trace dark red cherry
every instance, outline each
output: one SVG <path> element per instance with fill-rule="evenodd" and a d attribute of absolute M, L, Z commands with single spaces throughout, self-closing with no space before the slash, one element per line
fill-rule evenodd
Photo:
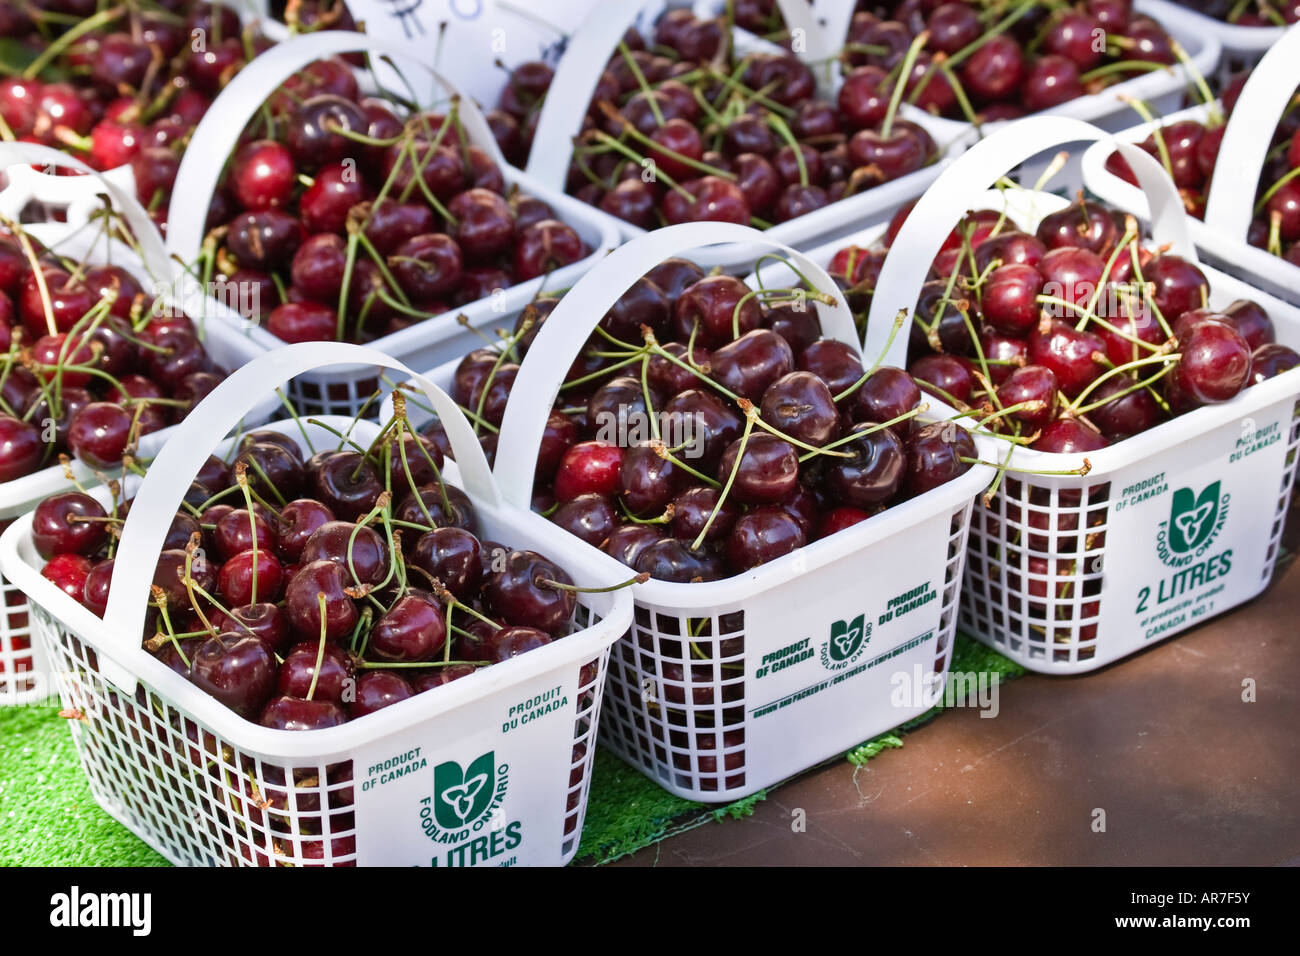
<path fill-rule="evenodd" d="M 1034 449 L 1050 453 L 1069 454 L 1080 454 L 1105 448 L 1110 443 L 1099 433 L 1074 417 L 1060 417 L 1044 428 L 1037 441 L 1032 445 Z"/>
<path fill-rule="evenodd" d="M 1058 394 L 1057 378 L 1051 370 L 1039 365 L 1028 365 L 1014 370 L 997 388 L 998 403 L 1004 410 L 1034 402 L 1031 406 L 1007 413 L 1003 420 L 1008 422 L 1015 421 L 1022 423 L 1022 434 L 1037 432 L 1055 417 Z"/>
<path fill-rule="evenodd" d="M 618 523 L 620 517 L 608 498 L 597 494 L 584 494 L 561 503 L 550 517 L 554 524 L 594 547 L 600 547 Z"/>
<path fill-rule="evenodd" d="M 336 645 L 326 644 L 322 652 L 319 643 L 308 641 L 294 645 L 288 652 L 277 676 L 277 693 L 284 696 L 308 699 L 315 701 L 326 701 L 341 704 L 354 678 L 354 663 L 350 654 Z M 318 670 L 317 659 L 321 662 Z"/>
<path fill-rule="evenodd" d="M 364 673 L 357 679 L 355 689 L 355 699 L 347 702 L 346 706 L 349 719 L 357 719 L 407 699 L 414 695 L 414 691 L 409 683 L 393 670 L 372 670 Z"/>
<path fill-rule="evenodd" d="M 1071 397 L 1076 395 L 1102 372 L 1102 367 L 1094 356 L 1106 356 L 1106 345 L 1100 337 L 1090 332 L 1077 330 L 1068 322 L 1057 320 L 1052 323 L 1046 332 L 1036 329 L 1029 337 L 1029 362 L 1049 369 L 1055 376 L 1062 392 Z"/>
<path fill-rule="evenodd" d="M 94 554 L 108 539 L 107 513 L 100 503 L 83 492 L 61 492 L 43 499 L 35 508 L 32 523 L 32 540 L 38 554 L 47 560 L 57 554 L 77 554 L 88 557 Z"/>
<path fill-rule="evenodd" d="M 734 470 L 735 474 L 731 487 L 731 493 L 737 501 L 748 504 L 764 504 L 780 502 L 794 492 L 798 479 L 798 458 L 795 448 L 787 442 L 764 432 L 755 432 L 750 435 L 742 450 L 740 439 L 732 443 L 723 454 L 717 469 L 718 480 L 725 485 Z"/>
<path fill-rule="evenodd" d="M 903 443 L 891 428 L 881 428 L 874 424 L 864 422 L 854 426 L 851 433 L 861 436 L 839 447 L 835 451 L 846 452 L 852 457 L 828 459 L 824 478 L 826 490 L 836 502 L 867 510 L 894 497 L 904 479 L 908 454 Z"/>
<path fill-rule="evenodd" d="M 763 419 L 782 433 L 812 446 L 821 447 L 840 435 L 840 417 L 830 390 L 824 381 L 811 372 L 799 371 L 786 374 L 769 385 L 762 395 L 760 413 Z"/>
<path fill-rule="evenodd" d="M 485 609 L 491 614 L 499 615 L 512 625 L 535 627 L 551 635 L 560 636 L 568 627 L 577 604 L 574 591 L 555 585 L 572 585 L 573 581 L 566 572 L 552 561 L 533 551 L 516 550 L 502 558 L 500 570 L 495 565 L 485 574 L 481 594 Z"/>
<path fill-rule="evenodd" d="M 290 624 L 301 637 L 309 640 L 318 639 L 322 631 L 322 617 L 318 595 L 325 594 L 324 633 L 327 639 L 338 641 L 350 635 L 358 620 L 358 610 L 344 590 L 353 586 L 352 576 L 344 566 L 333 561 L 321 560 L 302 566 L 290 579 L 285 589 L 285 609 Z"/>
<path fill-rule="evenodd" d="M 945 422 L 935 422 L 915 431 L 907 441 L 907 464 L 904 485 L 909 494 L 918 495 L 951 481 L 968 471 L 978 453 L 973 440 L 964 429 Z"/>
<path fill-rule="evenodd" d="M 250 719 L 259 714 L 275 690 L 277 669 L 275 657 L 270 648 L 259 639 L 247 634 L 231 632 L 211 637 L 198 647 L 193 658 L 190 679 L 199 688 L 242 716 Z"/>
<path fill-rule="evenodd" d="M 737 571 L 745 571 L 783 556 L 803 546 L 807 541 L 807 536 L 797 520 L 780 507 L 769 505 L 749 510 L 737 520 L 727 540 L 727 555 L 731 567 Z"/>
<path fill-rule="evenodd" d="M 674 538 L 666 538 L 648 545 L 639 555 L 636 565 L 637 573 L 648 573 L 654 579 L 677 583 L 684 583 L 719 580 L 725 575 L 721 560 L 711 551 L 690 549 L 691 542 Z"/>
<path fill-rule="evenodd" d="M 1194 326 L 1188 334 L 1178 340 L 1181 357 L 1170 374 L 1176 388 L 1183 394 L 1198 403 L 1217 403 L 1229 400 L 1249 383 L 1251 371 L 1251 351 L 1244 339 L 1234 328 L 1223 323 L 1210 321 Z"/>
<path fill-rule="evenodd" d="M 371 633 L 367 651 L 379 659 L 394 662 L 414 662 L 430 660 L 442 652 L 448 635 L 443 607 L 433 595 L 419 590 L 410 590 L 396 601 L 387 612 L 378 619 Z"/>
<path fill-rule="evenodd" d="M 347 721 L 348 716 L 337 702 L 323 699 L 308 700 L 285 696 L 279 696 L 267 703 L 258 720 L 262 726 L 278 730 L 300 731 L 320 729 L 341 725 Z"/>

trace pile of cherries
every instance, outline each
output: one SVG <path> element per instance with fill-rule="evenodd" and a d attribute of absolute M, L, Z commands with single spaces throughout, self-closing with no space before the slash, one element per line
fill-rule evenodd
<path fill-rule="evenodd" d="M 15 480 L 56 462 L 61 453 L 70 453 L 95 469 L 117 468 L 139 438 L 179 421 L 222 380 L 224 373 L 210 358 L 191 319 L 155 306 L 155 299 L 121 266 L 74 263 L 47 253 L 34 269 L 17 236 L 0 234 L 0 481 Z"/>
<path fill-rule="evenodd" d="M 285 342 L 328 340 L 367 342 L 579 260 L 589 252 L 577 230 L 558 220 L 547 203 L 509 187 L 490 153 L 469 141 L 458 118 L 458 101 L 452 100 L 444 112 L 421 112 L 402 119 L 385 100 L 360 96 L 355 72 L 339 59 L 314 63 L 275 93 L 241 139 L 211 206 L 204 268 L 238 290 L 270 332 Z M 318 81 L 307 92 L 305 75 Z"/>
<path fill-rule="evenodd" d="M 272 429 L 249 432 L 237 444 L 229 463 L 211 456 L 191 485 L 168 531 L 155 571 L 143 646 L 169 667 L 246 719 L 274 729 L 309 730 L 342 724 L 560 639 L 573 630 L 577 587 L 564 569 L 535 551 L 512 549 L 480 537 L 475 508 L 463 491 L 441 480 L 442 455 L 436 445 L 405 428 L 398 417 L 366 448 L 347 444 L 304 454 L 296 440 Z M 114 550 L 133 501 L 114 498 L 107 508 L 80 489 L 49 496 L 35 508 L 32 534 L 47 579 L 98 615 L 104 615 L 114 566 Z M 596 662 L 584 666 L 582 687 L 593 682 Z"/>
<path fill-rule="evenodd" d="M 967 432 L 946 422 L 925 422 L 921 391 L 908 373 L 892 367 L 866 369 L 853 346 L 824 337 L 812 300 L 827 300 L 825 293 L 771 289 L 758 294 L 734 276 L 705 274 L 692 262 L 670 258 L 636 281 L 604 318 L 571 369 L 547 421 L 536 466 L 534 507 L 566 530 L 644 575 L 671 582 L 711 581 L 742 573 L 875 515 L 887 507 L 942 485 L 968 470 L 977 453 Z M 558 300 L 540 299 L 521 315 L 514 336 L 502 349 L 480 348 L 460 362 L 452 394 L 474 419 L 490 451 L 526 347 Z"/>
<path fill-rule="evenodd" d="M 1257 189 L 1248 243 L 1300 266 L 1300 95 L 1293 99 L 1274 132 Z M 1249 72 L 1232 78 L 1222 94 L 1223 111 L 1214 106 L 1205 121 L 1186 119 L 1165 123 L 1137 145 L 1160 161 L 1180 191 L 1187 213 L 1203 219 L 1228 117 L 1232 115 Z M 1138 183 L 1128 163 L 1116 152 L 1107 157 L 1106 170 L 1132 184 Z"/>
<path fill-rule="evenodd" d="M 1134 14 L 1131 0 L 1005 3 L 1000 0 L 916 0 L 879 3 L 860 1 L 851 22 L 842 55 L 849 72 L 846 84 L 876 87 L 906 68 L 908 102 L 937 115 L 976 122 L 1012 119 L 1054 107 L 1105 87 L 1175 63 L 1178 57 L 1168 33 L 1153 18 Z M 775 0 L 738 0 L 735 5 L 736 23 L 750 31 L 779 40 L 787 38 Z M 909 45 L 925 34 L 923 50 L 907 68 L 903 65 Z"/>
<path fill-rule="evenodd" d="M 112 6 L 89 0 L 47 0 L 38 4 L 5 4 L 0 7 L 0 37 L 9 38 L 30 55 L 31 64 L 19 75 L 0 78 L 0 117 L 14 138 L 65 149 L 101 171 L 129 165 L 134 173 L 138 197 L 162 226 L 182 151 L 212 100 L 246 61 L 269 45 L 254 27 L 243 28 L 234 3 L 211 3 L 200 0 L 137 0 Z"/>
<path fill-rule="evenodd" d="M 1210 286 L 1197 265 L 1144 241 L 1134 220 L 1081 197 L 1067 208 L 1044 217 L 1033 234 L 1022 232 L 997 211 L 970 212 L 947 239 L 919 296 L 911 329 L 910 372 L 924 387 L 958 407 L 972 409 L 985 425 L 1021 444 L 1047 452 L 1086 453 L 1133 436 L 1199 406 L 1228 401 L 1245 388 L 1300 365 L 1300 354 L 1276 341 L 1273 323 L 1260 305 L 1243 299 L 1217 310 L 1208 305 Z M 838 252 L 829 268 L 847 286 L 854 309 L 866 309 L 885 251 L 850 247 Z M 890 243 L 908 215 L 905 208 L 894 219 L 884 241 Z"/>
<path fill-rule="evenodd" d="M 599 80 L 574 149 L 566 187 L 572 194 L 641 229 L 690 221 L 723 221 L 765 227 L 811 213 L 843 198 L 916 171 L 936 159 L 936 145 L 924 128 L 896 116 L 902 92 L 891 102 L 895 84 L 883 72 L 869 84 L 857 80 L 832 103 L 818 97 L 813 72 L 795 56 L 785 52 L 736 55 L 723 18 L 699 19 L 684 8 L 666 12 L 655 25 L 651 46 L 634 30 L 627 34 Z M 516 67 L 489 118 L 505 155 L 527 154 L 540 104 L 553 76 L 545 63 L 531 62 Z"/>
<path fill-rule="evenodd" d="M 1235 0 L 1191 0 L 1180 4 L 1202 14 L 1236 26 L 1263 27 L 1277 27 L 1300 22 L 1300 3 L 1295 0 L 1249 0 L 1245 3 Z"/>

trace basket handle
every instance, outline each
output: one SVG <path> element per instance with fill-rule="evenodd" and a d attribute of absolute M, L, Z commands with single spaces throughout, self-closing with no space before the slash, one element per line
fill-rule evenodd
<path fill-rule="evenodd" d="M 946 169 L 918 201 L 899 232 L 881 269 L 868 318 L 864 354 L 875 355 L 882 353 L 897 313 L 913 311 L 923 282 L 944 240 L 966 213 L 973 193 L 981 191 L 1023 162 L 1046 150 L 1080 141 L 1108 140 L 1110 135 L 1090 124 L 1070 118 L 1048 116 L 1019 121 L 994 133 L 978 143 Z M 1131 144 L 1115 143 L 1118 150 L 1130 164 L 1148 198 L 1152 212 L 1151 227 L 1155 239 L 1189 261 L 1197 261 L 1183 206 L 1176 188 L 1156 159 Z M 882 364 L 905 367 L 910 336 L 897 334 Z"/>
<path fill-rule="evenodd" d="M 388 367 L 411 378 L 424 392 L 441 419 L 453 451 L 465 491 L 495 508 L 501 500 L 477 437 L 451 398 L 441 389 L 400 362 L 376 350 L 351 344 L 317 342 L 285 346 L 260 356 L 230 375 L 187 416 L 150 466 L 136 493 L 117 551 L 104 621 L 113 640 L 135 648 L 144 623 L 150 586 L 164 537 L 189 485 L 220 436 L 226 436 L 267 389 L 294 376 L 325 366 L 359 364 Z"/>
<path fill-rule="evenodd" d="M 338 54 L 359 52 L 384 55 L 412 63 L 412 53 L 351 31 L 323 31 L 303 35 L 276 45 L 247 64 L 217 96 L 198 125 L 178 169 L 168 213 L 167 249 L 183 263 L 195 262 L 201 250 L 209 202 L 236 141 L 251 118 L 280 84 L 315 60 Z M 506 165 L 482 112 L 469 97 L 459 97 L 459 118 L 471 142 L 487 151 L 497 165 Z M 458 88 L 441 74 L 420 63 L 422 69 L 453 96 Z"/>
<path fill-rule="evenodd" d="M 68 234 L 90 225 L 90 217 L 103 209 L 102 196 L 107 195 L 111 206 L 129 225 L 138 244 L 146 268 L 156 280 L 162 282 L 170 280 L 173 272 L 161 235 L 148 214 L 134 196 L 134 178 L 128 176 L 119 184 L 75 158 L 51 147 L 25 142 L 1 142 L 0 147 L 0 167 L 6 170 L 8 182 L 0 194 L 0 214 L 16 222 L 24 207 L 33 200 L 66 210 L 66 223 L 49 224 L 66 229 Z M 59 167 L 74 170 L 85 175 L 72 177 L 49 175 L 31 167 L 38 165 L 53 169 Z"/>
<path fill-rule="evenodd" d="M 602 0 L 590 10 L 581 27 L 572 33 L 555 71 L 541 108 L 526 169 L 527 173 L 545 185 L 563 192 L 573 151 L 573 140 L 580 133 L 587 110 L 601 75 L 627 29 L 636 23 L 642 12 L 639 0 Z"/>
<path fill-rule="evenodd" d="M 1253 69 L 1226 126 L 1208 195 L 1204 221 L 1207 226 L 1236 240 L 1245 241 L 1251 224 L 1259 181 L 1270 146 L 1272 134 L 1293 97 L 1300 78 L 1300 25 L 1290 27 Z"/>
<path fill-rule="evenodd" d="M 494 476 L 506 502 L 525 509 L 530 507 L 536 460 L 547 418 L 567 372 L 601 318 L 641 276 L 663 260 L 701 246 L 729 242 L 755 243 L 786 255 L 819 289 L 833 291 L 835 306 L 816 303 L 825 334 L 858 347 L 858 337 L 851 312 L 838 288 L 823 268 L 798 251 L 767 238 L 751 227 L 711 222 L 681 224 L 653 231 L 622 245 L 564 294 L 532 343 L 514 382 L 501 426 Z"/>

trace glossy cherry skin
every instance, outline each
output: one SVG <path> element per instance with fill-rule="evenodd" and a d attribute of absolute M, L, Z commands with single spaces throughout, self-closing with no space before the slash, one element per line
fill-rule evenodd
<path fill-rule="evenodd" d="M 262 601 L 273 601 L 277 599 L 283 582 L 283 570 L 277 558 L 268 550 L 249 550 L 234 555 L 223 563 L 218 574 L 218 588 L 229 606 L 240 606 Z"/>
<path fill-rule="evenodd" d="M 1106 355 L 1106 345 L 1100 337 L 1088 331 L 1078 332 L 1070 322 L 1058 320 L 1053 322 L 1046 333 L 1036 329 L 1029 338 L 1029 362 L 1045 367 L 1053 373 L 1062 392 L 1071 397 L 1077 394 L 1101 373 L 1102 368 L 1093 356 L 1097 354 Z"/>
<path fill-rule="evenodd" d="M 305 641 L 290 648 L 278 672 L 276 690 L 279 695 L 305 699 L 310 692 L 312 701 L 328 701 L 341 704 L 349 683 L 354 677 L 354 660 L 348 652 L 337 645 L 326 644 L 322 652 L 318 643 Z M 316 666 L 318 657 L 322 660 L 318 675 Z M 315 681 L 314 691 L 311 685 L 314 677 Z"/>
<path fill-rule="evenodd" d="M 837 438 L 840 433 L 840 415 L 828 386 L 813 373 L 800 371 L 787 374 L 776 380 L 764 391 L 760 404 L 761 417 L 780 432 L 805 443 L 819 447 Z"/>
<path fill-rule="evenodd" d="M 651 544 L 663 539 L 663 534 L 651 525 L 623 524 L 614 528 L 600 546 L 603 551 L 630 568 L 634 568 L 642 551 Z"/>
<path fill-rule="evenodd" d="M 674 307 L 673 327 L 681 341 L 688 341 L 697 326 L 696 341 L 705 348 L 716 349 L 761 326 L 761 310 L 757 302 L 750 294 L 752 290 L 740 280 L 730 276 L 718 275 L 702 279 L 683 290 Z"/>
<path fill-rule="evenodd" d="M 980 293 L 980 304 L 985 318 L 994 329 L 1009 335 L 1024 335 L 1037 324 L 1042 310 L 1036 298 L 1042 287 L 1043 278 L 1036 268 L 1022 264 L 1008 264 L 995 269 L 988 277 Z"/>
<path fill-rule="evenodd" d="M 800 353 L 797 360 L 797 369 L 811 372 L 823 380 L 834 394 L 841 394 L 860 379 L 864 372 L 858 353 L 848 344 L 832 339 L 821 339 Z"/>
<path fill-rule="evenodd" d="M 32 523 L 32 539 L 38 553 L 47 560 L 57 554 L 70 553 L 90 557 L 108 540 L 108 524 L 102 520 L 81 520 L 107 518 L 107 513 L 99 502 L 82 492 L 62 492 L 47 497 L 36 506 Z"/>
<path fill-rule="evenodd" d="M 976 386 L 973 368 L 968 360 L 950 355 L 931 355 L 920 358 L 911 364 L 908 372 L 921 389 L 934 390 L 942 400 L 949 402 L 969 403 Z"/>
<path fill-rule="evenodd" d="M 288 582 L 285 589 L 285 608 L 289 622 L 296 632 L 306 640 L 319 639 L 322 632 L 322 618 L 318 595 L 325 594 L 324 633 L 327 639 L 338 641 L 350 635 L 358 620 L 358 610 L 344 590 L 353 586 L 351 575 L 345 567 L 333 561 L 321 560 L 301 566 Z"/>
<path fill-rule="evenodd" d="M 1108 441 L 1116 442 L 1148 430 L 1161 422 L 1166 415 L 1146 388 L 1133 389 L 1136 382 L 1131 373 L 1111 377 L 1102 382 L 1089 397 L 1088 403 L 1105 402 L 1088 413 L 1088 417 L 1100 429 Z"/>
<path fill-rule="evenodd" d="M 1156 303 L 1167 322 L 1174 323 L 1184 312 L 1201 307 L 1209 293 L 1209 285 L 1199 268 L 1186 260 L 1170 254 L 1164 254 L 1153 259 L 1143 267 L 1143 277 L 1154 286 L 1154 296 Z"/>
<path fill-rule="evenodd" d="M 279 696 L 268 702 L 258 720 L 261 725 L 272 729 L 298 731 L 321 729 L 340 725 L 346 722 L 348 716 L 337 702 L 315 698 L 308 700 L 285 696 Z"/>
<path fill-rule="evenodd" d="M 356 152 L 357 144 L 343 134 L 349 132 L 366 135 L 371 121 L 357 104 L 337 95 L 323 94 L 307 99 L 298 106 L 287 125 L 287 145 L 294 161 L 308 173 L 324 166 L 344 159 Z"/>
<path fill-rule="evenodd" d="M 612 495 L 618 491 L 623 450 L 615 445 L 598 441 L 586 441 L 572 446 L 565 453 L 556 472 L 554 486 L 557 499 L 563 501 L 588 493 Z"/>
<path fill-rule="evenodd" d="M 42 568 L 41 575 L 70 597 L 81 603 L 85 602 L 86 585 L 93 568 L 91 561 L 83 556 L 68 553 L 56 555 Z"/>
<path fill-rule="evenodd" d="M 383 482 L 372 465 L 357 452 L 343 451 L 332 454 L 307 474 L 306 489 L 312 497 L 326 505 L 340 520 L 353 521 L 371 512 L 384 488 Z"/>
<path fill-rule="evenodd" d="M 409 683 L 395 671 L 387 670 L 372 670 L 364 673 L 356 680 L 355 699 L 346 704 L 348 714 L 351 719 L 356 719 L 405 700 L 412 696 L 414 692 Z"/>
<path fill-rule="evenodd" d="M 711 377 L 728 390 L 753 402 L 758 402 L 770 384 L 794 370 L 794 354 L 785 339 L 769 329 L 755 329 L 715 350 L 711 357 Z"/>
<path fill-rule="evenodd" d="M 1290 370 L 1300 365 L 1300 355 L 1290 348 L 1278 343 L 1262 345 L 1252 354 L 1251 384 L 1257 384 Z"/>
<path fill-rule="evenodd" d="M 276 659 L 270 648 L 257 638 L 247 634 L 231 632 L 210 637 L 198 648 L 193 658 L 190 679 L 198 687 L 240 715 L 250 719 L 259 714 L 275 690 L 277 671 Z"/>
<path fill-rule="evenodd" d="M 217 610 L 208 615 L 214 626 L 221 632 L 249 633 L 258 638 L 278 653 L 286 650 L 290 637 L 289 626 L 282 608 L 276 604 L 263 602 L 231 608 L 229 615 Z"/>
<path fill-rule="evenodd" d="M 1021 90 L 1025 107 L 1032 112 L 1046 110 L 1081 96 L 1086 92 L 1080 78 L 1080 70 L 1074 62 L 1062 56 L 1050 54 L 1041 58 L 1029 67 Z"/>
<path fill-rule="evenodd" d="M 1101 449 L 1109 444 L 1102 435 L 1076 418 L 1070 417 L 1060 417 L 1044 428 L 1038 439 L 1031 447 L 1041 451 L 1062 454 L 1080 454 Z"/>
<path fill-rule="evenodd" d="M 1005 409 L 1027 403 L 1040 403 L 1037 407 L 1025 408 L 1008 414 L 1003 421 L 1018 421 L 1023 425 L 1022 434 L 1038 431 L 1055 417 L 1058 394 L 1057 378 L 1050 369 L 1037 365 L 1028 365 L 1014 370 L 997 388 L 998 404 Z"/>
<path fill-rule="evenodd" d="M 448 635 L 443 607 L 433 595 L 419 590 L 411 590 L 397 600 L 392 606 L 376 623 L 371 633 L 366 652 L 381 660 L 395 662 L 413 662 L 430 660 L 443 651 Z"/>
<path fill-rule="evenodd" d="M 1277 339 L 1273 323 L 1265 310 L 1255 302 L 1248 300 L 1237 300 L 1222 311 L 1253 352 Z"/>
<path fill-rule="evenodd" d="M 121 406 L 110 402 L 93 402 L 80 409 L 73 415 L 69 424 L 67 439 L 70 448 L 77 457 L 94 468 L 109 469 L 119 465 L 132 438 L 133 414 Z"/>
<path fill-rule="evenodd" d="M 921 392 L 914 379 L 902 369 L 886 366 L 878 369 L 854 392 L 852 408 L 855 420 L 882 423 L 893 420 L 915 409 L 921 403 Z M 907 427 L 901 424 L 896 427 L 901 434 Z"/>
<path fill-rule="evenodd" d="M 333 521 L 323 525 L 312 534 L 303 547 L 300 560 L 304 565 L 321 560 L 333 561 L 346 569 L 350 578 L 355 574 L 355 583 L 380 584 L 389 574 L 389 556 L 384 537 L 374 528 L 343 521 Z"/>
<path fill-rule="evenodd" d="M 1024 75 L 1024 58 L 1020 45 L 1004 34 L 991 37 L 975 51 L 961 69 L 961 76 L 964 87 L 979 101 L 992 102 L 1005 99 L 1020 88 Z"/>
<path fill-rule="evenodd" d="M 435 529 L 420 536 L 410 554 L 408 561 L 411 566 L 421 569 L 433 578 L 460 600 L 470 600 L 476 593 L 483 575 L 484 557 L 479 539 L 462 528 L 446 527 Z M 417 576 L 414 582 L 421 586 L 427 586 Z"/>
<path fill-rule="evenodd" d="M 304 546 L 315 531 L 324 525 L 334 520 L 334 513 L 322 503 L 313 499 L 294 499 L 282 508 L 276 520 L 276 547 L 279 557 L 286 563 L 299 563 Z"/>
<path fill-rule="evenodd" d="M 727 554 L 730 565 L 736 571 L 745 571 L 788 554 L 807 543 L 807 536 L 797 520 L 780 507 L 769 505 L 749 510 L 737 520 L 727 540 Z"/>
<path fill-rule="evenodd" d="M 253 211 L 284 206 L 289 202 L 296 184 L 297 171 L 289 150 L 275 140 L 259 140 L 242 146 L 232 159 L 229 185 L 237 200 L 245 209 Z"/>
<path fill-rule="evenodd" d="M 1179 343 L 1181 358 L 1170 374 L 1177 390 L 1197 403 L 1207 404 L 1223 402 L 1232 398 L 1249 383 L 1251 370 L 1251 350 L 1240 334 L 1229 325 L 1217 322 L 1206 322 L 1195 326 Z"/>
<path fill-rule="evenodd" d="M 824 476 L 825 489 L 836 502 L 867 510 L 893 497 L 902 484 L 907 464 L 907 450 L 892 428 L 881 428 L 874 424 L 865 422 L 854 425 L 853 432 L 861 434 L 859 438 L 835 449 L 849 453 L 853 457 L 829 459 Z"/>
<path fill-rule="evenodd" d="M 740 439 L 732 443 L 723 454 L 716 472 L 718 480 L 725 485 L 734 471 L 731 493 L 737 501 L 748 504 L 768 504 L 780 502 L 794 492 L 798 479 L 798 456 L 794 446 L 768 433 L 753 431 L 742 449 Z"/>
<path fill-rule="evenodd" d="M 520 549 L 505 555 L 500 571 L 494 566 L 485 574 L 481 594 L 485 607 L 489 613 L 499 615 L 510 624 L 537 628 L 558 637 L 567 630 L 577 604 L 575 592 L 546 582 L 572 585 L 572 580 L 562 568 L 538 553 Z"/>
<path fill-rule="evenodd" d="M 36 426 L 8 415 L 0 415 L 0 481 L 10 481 L 31 473 L 39 467 L 47 446 L 41 439 L 41 431 Z"/>
<path fill-rule="evenodd" d="M 969 470 L 972 460 L 978 456 L 973 439 L 964 429 L 942 422 L 935 422 L 916 430 L 907 442 L 907 462 L 904 486 L 911 495 L 918 495 L 949 482 Z"/>
<path fill-rule="evenodd" d="M 674 538 L 667 538 L 648 545 L 640 554 L 635 565 L 637 573 L 648 573 L 653 579 L 679 583 L 719 580 L 725 575 L 721 560 L 712 551 L 700 550 L 693 551 L 690 547 L 691 542 Z"/>

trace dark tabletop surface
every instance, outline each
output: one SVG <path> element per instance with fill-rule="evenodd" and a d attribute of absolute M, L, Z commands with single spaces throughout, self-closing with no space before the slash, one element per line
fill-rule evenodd
<path fill-rule="evenodd" d="M 1282 569 L 1267 592 L 1247 605 L 1100 671 L 1077 677 L 1024 676 L 1001 688 L 998 716 L 984 719 L 976 709 L 956 709 L 907 735 L 903 749 L 886 751 L 859 770 L 843 760 L 821 767 L 771 792 L 750 818 L 703 826 L 618 862 L 632 866 L 823 865 L 959 865 L 1068 864 L 1092 866 L 1300 865 L 1300 565 Z M 1243 702 L 1243 680 L 1254 679 L 1256 701 Z M 1104 811 L 1105 832 L 1093 832 L 1098 809 Z M 806 830 L 796 833 L 797 810 L 806 814 Z"/>

